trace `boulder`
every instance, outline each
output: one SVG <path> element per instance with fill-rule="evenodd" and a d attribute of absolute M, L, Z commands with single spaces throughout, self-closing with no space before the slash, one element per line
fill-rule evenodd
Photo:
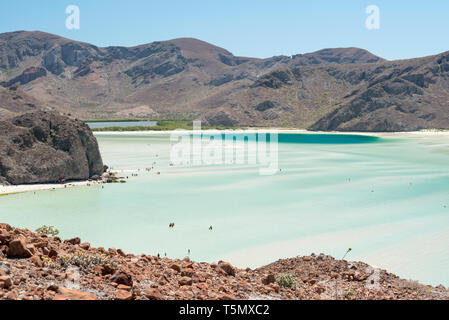
<path fill-rule="evenodd" d="M 161 293 L 158 289 L 153 288 L 149 288 L 143 292 L 143 295 L 149 299 L 150 300 L 162 300 L 163 298 L 163 297 Z"/>
<path fill-rule="evenodd" d="M 34 265 L 41 268 L 42 266 L 43 268 L 43 262 L 39 256 L 35 255 L 31 257 L 30 260 Z"/>
<path fill-rule="evenodd" d="M 79 237 L 74 237 L 76 238 L 69 239 L 64 241 L 64 243 L 72 244 L 73 245 L 77 245 L 81 243 L 81 241 Z"/>
<path fill-rule="evenodd" d="M 8 276 L 0 276 L 0 288 L 8 289 L 12 286 L 12 282 L 10 277 Z"/>
<path fill-rule="evenodd" d="M 263 277 L 262 282 L 264 285 L 270 285 L 268 284 L 275 283 L 276 281 L 275 276 L 272 274 L 267 275 L 264 279 Z"/>
<path fill-rule="evenodd" d="M 132 287 L 133 285 L 132 277 L 123 271 L 117 271 L 110 277 L 110 281 L 119 284 L 121 284 Z"/>
<path fill-rule="evenodd" d="M 221 261 L 218 264 L 218 268 L 219 268 L 224 271 L 227 275 L 235 276 L 236 271 L 235 269 L 230 263 Z"/>
<path fill-rule="evenodd" d="M 16 239 L 11 241 L 9 244 L 7 251 L 7 256 L 13 258 L 28 258 L 32 256 L 33 255 L 31 251 L 27 248 L 27 244 L 24 238 L 18 238 Z"/>
<path fill-rule="evenodd" d="M 13 118 L 0 121 L 0 181 L 4 181 L 14 185 L 36 183 L 54 183 L 60 179 L 73 180 L 86 180 L 95 175 L 101 176 L 103 172 L 103 164 L 96 139 L 87 125 L 81 121 L 72 119 L 53 112 L 36 111 L 23 114 Z"/>
<path fill-rule="evenodd" d="M 178 264 L 174 263 L 169 267 L 172 269 L 178 272 L 181 272 L 181 266 Z"/>
<path fill-rule="evenodd" d="M 186 276 L 182 277 L 178 281 L 181 286 L 186 285 L 192 285 L 193 282 L 191 278 L 189 277 L 184 277 Z"/>
<path fill-rule="evenodd" d="M 133 295 L 131 291 L 119 289 L 116 294 L 116 300 L 132 300 Z"/>

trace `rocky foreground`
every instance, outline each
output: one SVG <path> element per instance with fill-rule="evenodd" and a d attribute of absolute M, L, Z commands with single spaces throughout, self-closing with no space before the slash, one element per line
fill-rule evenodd
<path fill-rule="evenodd" d="M 14 228 L 7 224 L 0 224 L 0 299 L 47 300 L 91 300 L 114 299 L 123 300 L 222 299 L 226 300 L 239 299 L 449 299 L 449 291 L 442 286 L 434 287 L 402 279 L 381 269 L 375 269 L 364 263 L 339 260 L 321 254 L 282 260 L 255 270 L 248 269 L 237 269 L 227 262 L 209 263 L 192 262 L 187 257 L 183 260 L 176 260 L 154 256 L 127 254 L 119 249 L 92 248 L 88 243 L 84 243 L 78 238 L 63 241 L 59 238 L 35 233 L 25 229 Z"/>

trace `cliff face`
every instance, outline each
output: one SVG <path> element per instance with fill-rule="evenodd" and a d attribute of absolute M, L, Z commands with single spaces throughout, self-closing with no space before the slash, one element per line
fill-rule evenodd
<path fill-rule="evenodd" d="M 103 173 L 103 164 L 96 139 L 87 125 L 80 121 L 71 119 L 53 112 L 38 111 L 24 114 L 7 120 L 0 121 L 0 183 L 21 184 L 55 182 L 60 179 L 77 180 L 84 180 Z"/>

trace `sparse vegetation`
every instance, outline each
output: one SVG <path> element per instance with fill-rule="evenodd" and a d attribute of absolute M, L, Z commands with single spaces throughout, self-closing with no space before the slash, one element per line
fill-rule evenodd
<path fill-rule="evenodd" d="M 55 261 L 47 257 L 43 257 L 43 262 L 46 267 L 57 268 L 61 268 L 65 269 L 71 266 L 75 266 L 79 268 L 82 272 L 87 272 L 91 271 L 94 266 L 99 266 L 106 267 L 112 270 L 116 269 L 117 266 L 113 259 L 106 255 L 102 254 L 90 255 L 83 252 L 77 252 L 74 254 L 70 254 L 58 256 Z"/>
<path fill-rule="evenodd" d="M 279 286 L 293 289 L 294 288 L 295 288 L 298 281 L 293 275 L 289 274 L 280 274 L 276 276 L 276 282 Z"/>
<path fill-rule="evenodd" d="M 53 236 L 53 237 L 59 234 L 59 230 L 57 229 L 53 226 L 49 226 L 43 225 L 42 227 L 35 229 L 36 233 L 48 235 Z"/>
<path fill-rule="evenodd" d="M 115 126 L 100 128 L 92 128 L 91 131 L 111 131 L 116 132 L 137 131 L 164 131 L 180 129 L 188 130 L 192 130 L 194 126 L 190 125 L 191 120 L 158 120 L 156 126 L 135 126 L 121 127 Z M 201 128 L 205 130 L 208 129 L 237 129 L 242 127 L 236 127 L 222 126 L 224 127 L 216 126 L 205 126 Z M 106 122 L 105 120 L 101 122 Z"/>

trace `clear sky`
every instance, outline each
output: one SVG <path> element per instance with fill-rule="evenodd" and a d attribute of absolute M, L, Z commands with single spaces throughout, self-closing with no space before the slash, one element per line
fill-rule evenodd
<path fill-rule="evenodd" d="M 353 46 L 363 48 L 386 59 L 398 59 L 424 56 L 449 51 L 449 0 L 307 0 L 256 0 L 120 0 L 27 0 L 0 1 L 0 3 L 0 32 L 23 30 L 40 30 L 100 46 L 118 45 L 129 46 L 182 37 L 194 37 L 222 47 L 237 55 L 263 58 L 278 55 L 288 55 L 310 52 L 325 48 Z M 66 6 L 74 4 L 80 8 L 80 30 L 67 30 L 65 22 L 67 17 Z M 368 30 L 364 23 L 369 15 L 365 11 L 368 5 L 377 5 L 380 10 L 380 29 Z"/>

